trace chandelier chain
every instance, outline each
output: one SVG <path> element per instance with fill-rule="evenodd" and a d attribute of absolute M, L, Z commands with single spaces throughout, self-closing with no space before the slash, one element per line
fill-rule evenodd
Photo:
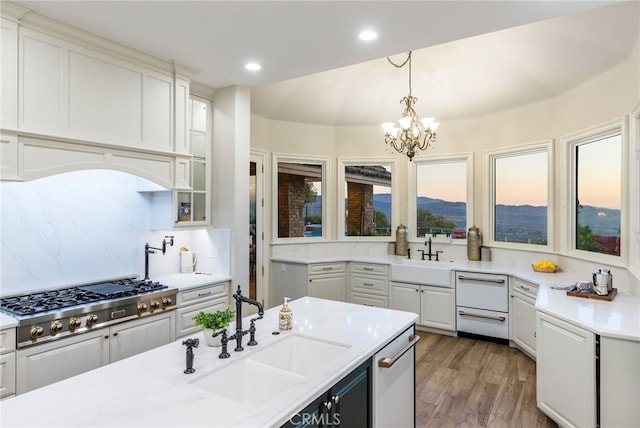
<path fill-rule="evenodd" d="M 401 64 L 397 64 L 392 61 L 388 56 L 386 57 L 389 63 L 397 68 L 401 68 L 404 67 L 408 62 L 409 66 L 409 81 L 408 79 L 409 87 L 409 97 L 413 96 L 412 95 L 412 72 L 411 68 L 412 64 L 411 58 L 412 54 L 412 51 L 408 51 L 407 58 Z"/>

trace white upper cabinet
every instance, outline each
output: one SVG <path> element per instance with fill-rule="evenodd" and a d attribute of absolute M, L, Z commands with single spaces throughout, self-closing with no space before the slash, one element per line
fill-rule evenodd
<path fill-rule="evenodd" d="M 151 70 L 124 60 L 37 31 L 31 28 L 20 28 L 17 58 L 19 58 L 18 127 L 20 131 L 93 143 L 123 146 L 158 152 L 188 154 L 187 130 L 189 81 Z"/>
<path fill-rule="evenodd" d="M 17 64 L 18 53 L 18 46 L 17 42 L 18 24 L 2 17 L 0 25 L 0 55 L 1 53 L 0 74 L 1 81 L 0 91 L 2 94 L 0 108 L 0 125 L 4 128 L 17 128 L 17 109 L 18 103 L 17 84 L 18 62 Z"/>

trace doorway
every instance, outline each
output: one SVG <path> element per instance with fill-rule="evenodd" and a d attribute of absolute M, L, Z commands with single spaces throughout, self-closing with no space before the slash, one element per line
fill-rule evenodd
<path fill-rule="evenodd" d="M 249 169 L 250 174 L 249 181 L 249 293 L 249 297 L 264 303 L 264 270 L 263 266 L 264 242 L 264 221 L 263 217 L 264 207 L 263 179 L 264 175 L 264 154 L 252 151 L 250 156 Z"/>

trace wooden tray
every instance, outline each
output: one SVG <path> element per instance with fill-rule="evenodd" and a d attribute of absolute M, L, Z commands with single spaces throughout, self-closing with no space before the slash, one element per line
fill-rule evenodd
<path fill-rule="evenodd" d="M 594 292 L 588 292 L 566 291 L 566 294 L 571 296 L 594 299 L 597 300 L 612 301 L 617 294 L 617 288 L 612 288 L 611 292 L 606 295 L 599 295 Z"/>

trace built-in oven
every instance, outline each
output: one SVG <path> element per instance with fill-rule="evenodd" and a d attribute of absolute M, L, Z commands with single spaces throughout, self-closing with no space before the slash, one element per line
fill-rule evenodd
<path fill-rule="evenodd" d="M 508 275 L 456 271 L 456 307 L 457 329 L 459 335 L 474 335 L 486 338 L 498 339 L 499 342 L 508 343 L 509 333 L 509 320 Z"/>

